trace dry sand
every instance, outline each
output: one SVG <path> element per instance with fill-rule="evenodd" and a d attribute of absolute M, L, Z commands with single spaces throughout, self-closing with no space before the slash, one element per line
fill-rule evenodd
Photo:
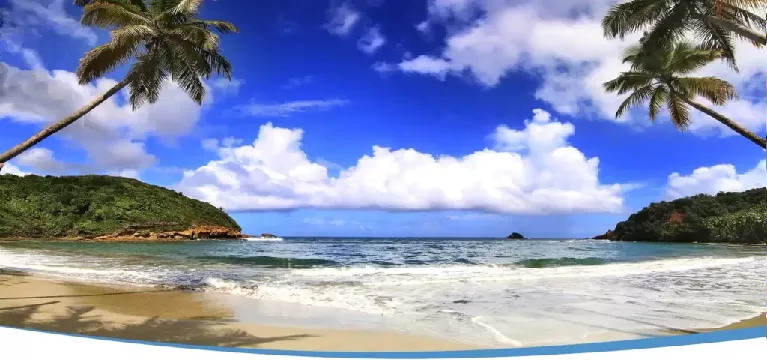
<path fill-rule="evenodd" d="M 21 274 L 11 274 L 0 271 L 0 324 L 15 327 L 128 339 L 217 346 L 324 351 L 427 351 L 472 349 L 472 346 L 450 341 L 390 332 L 362 331 L 279 327 L 237 322 L 229 309 L 202 293 L 146 288 L 122 288 L 68 283 Z"/>
<path fill-rule="evenodd" d="M 204 293 L 139 287 L 129 288 L 77 284 L 0 270 L 0 325 L 128 339 L 217 346 L 322 351 L 425 351 L 473 349 L 477 347 L 451 341 L 391 332 L 280 327 L 246 323 L 233 318 L 233 312 L 217 298 Z M 765 326 L 765 314 L 758 317 L 734 323 L 720 329 L 730 329 Z M 686 334 L 711 331 L 717 329 L 700 329 L 688 331 L 672 332 L 670 334 Z"/>

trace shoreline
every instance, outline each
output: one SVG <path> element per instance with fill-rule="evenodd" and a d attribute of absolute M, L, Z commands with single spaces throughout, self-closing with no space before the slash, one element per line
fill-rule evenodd
<path fill-rule="evenodd" d="M 481 349 L 492 348 L 463 343 L 454 340 L 415 335 L 399 332 L 362 329 L 337 329 L 274 325 L 245 321 L 237 316 L 230 303 L 222 301 L 221 294 L 123 285 L 87 284 L 38 276 L 18 271 L 0 269 L 0 325 L 58 332 L 127 339 L 200 345 L 292 350 L 330 351 L 435 351 Z M 743 319 L 721 327 L 666 331 L 660 331 L 662 335 L 668 336 L 765 326 L 765 313 L 749 318 Z"/>
<path fill-rule="evenodd" d="M 0 237 L 0 243 L 29 242 L 68 242 L 91 243 L 181 243 L 205 241 L 242 241 L 249 237 L 255 237 L 255 236 L 243 234 L 235 237 L 205 238 L 150 238 L 127 236 L 107 237 L 54 237 L 34 238 L 12 237 Z M 767 243 L 735 243 L 713 242 L 678 242 L 656 241 L 628 241 L 605 239 L 583 238 L 584 239 L 557 238 L 556 240 L 593 240 L 611 242 L 643 243 L 662 244 L 684 244 L 707 245 L 720 245 L 750 247 L 764 247 Z M 454 239 L 479 240 L 513 241 L 517 239 L 497 238 L 475 238 L 467 237 Z M 549 240 L 553 240 L 546 238 L 527 238 L 523 241 Z M 291 238 L 289 235 L 281 238 Z M 380 239 L 387 239 L 387 237 L 383 237 Z"/>
<path fill-rule="evenodd" d="M 348 330 L 266 325 L 246 322 L 237 319 L 232 308 L 206 293 L 124 286 L 85 284 L 56 280 L 14 271 L 0 270 L 0 325 L 57 332 L 125 339 L 198 345 L 289 350 L 332 351 L 432 351 L 477 349 L 479 347 L 450 340 L 394 332 L 367 330 Z"/>

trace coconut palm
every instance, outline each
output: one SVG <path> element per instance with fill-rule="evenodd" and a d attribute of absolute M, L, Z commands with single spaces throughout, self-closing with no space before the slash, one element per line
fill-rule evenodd
<path fill-rule="evenodd" d="M 163 84 L 168 80 L 176 82 L 196 103 L 201 104 L 206 93 L 202 80 L 214 74 L 222 75 L 231 80 L 231 65 L 220 52 L 218 33 L 225 34 L 237 32 L 237 28 L 229 22 L 198 19 L 201 0 L 74 0 L 75 5 L 83 6 L 82 24 L 110 29 L 111 41 L 89 51 L 81 58 L 76 73 L 80 84 L 87 84 L 117 68 L 132 61 L 125 78 L 109 90 L 69 116 L 49 126 L 18 145 L 0 155 L 0 170 L 4 163 L 81 118 L 109 98 L 127 87 L 129 91 L 128 99 L 134 110 L 143 104 L 157 101 Z"/>
<path fill-rule="evenodd" d="M 766 22 L 763 15 L 767 0 L 632 0 L 612 6 L 602 21 L 605 36 L 609 38 L 622 37 L 630 33 L 648 30 L 643 42 L 645 51 L 664 48 L 689 33 L 699 40 L 704 47 L 721 51 L 724 59 L 733 69 L 737 70 L 733 40 L 736 36 L 749 40 L 758 47 L 765 45 L 766 41 L 764 30 Z"/>
<path fill-rule="evenodd" d="M 722 105 L 727 101 L 737 97 L 734 87 L 726 81 L 713 77 L 691 77 L 685 76 L 722 57 L 722 51 L 694 45 L 688 42 L 681 41 L 671 45 L 666 51 L 657 51 L 652 57 L 642 53 L 641 45 L 636 45 L 626 50 L 624 61 L 632 64 L 631 70 L 622 73 L 615 79 L 605 83 L 604 86 L 607 91 L 616 92 L 621 95 L 630 94 L 616 111 L 616 117 L 620 117 L 629 109 L 645 102 L 649 102 L 649 118 L 654 121 L 664 106 L 668 109 L 671 121 L 679 130 L 686 130 L 690 123 L 689 106 L 713 118 L 763 148 L 767 148 L 767 140 L 744 128 L 732 120 L 694 100 L 698 96 L 706 99 L 716 105 Z"/>

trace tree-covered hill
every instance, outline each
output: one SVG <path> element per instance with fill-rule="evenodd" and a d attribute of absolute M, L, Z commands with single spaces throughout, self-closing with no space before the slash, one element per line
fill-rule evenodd
<path fill-rule="evenodd" d="M 700 242 L 759 244 L 767 242 L 767 187 L 740 192 L 725 192 L 712 196 L 703 194 L 665 202 L 654 203 L 629 217 L 626 221 L 618 223 L 614 229 L 596 238 L 624 241 Z"/>
<path fill-rule="evenodd" d="M 135 234 L 145 237 L 162 232 L 187 232 L 175 238 L 196 237 L 198 233 L 191 234 L 190 228 L 205 227 L 230 229 L 232 233 L 240 233 L 240 226 L 225 212 L 207 203 L 185 197 L 180 193 L 132 179 L 99 175 L 53 177 L 0 175 L 0 238 L 53 238 L 70 237 L 89 238 L 118 234 L 129 237 Z"/>

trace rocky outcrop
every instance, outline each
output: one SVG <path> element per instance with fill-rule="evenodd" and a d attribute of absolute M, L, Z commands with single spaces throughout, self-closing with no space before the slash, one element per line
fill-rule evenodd
<path fill-rule="evenodd" d="M 522 234 L 515 232 L 514 231 L 511 235 L 507 236 L 507 239 L 513 239 L 518 240 L 525 239 L 525 238 Z"/>
<path fill-rule="evenodd" d="M 611 229 L 600 235 L 594 236 L 593 239 L 602 240 L 615 240 L 615 231 Z"/>
<path fill-rule="evenodd" d="M 92 238 L 92 240 L 103 241 L 173 241 L 204 239 L 237 239 L 242 237 L 241 231 L 236 229 L 220 226 L 206 226 L 202 225 L 180 230 L 158 231 L 144 228 L 145 226 L 136 227 L 136 226 L 126 228 L 116 233 L 108 235 Z"/>

